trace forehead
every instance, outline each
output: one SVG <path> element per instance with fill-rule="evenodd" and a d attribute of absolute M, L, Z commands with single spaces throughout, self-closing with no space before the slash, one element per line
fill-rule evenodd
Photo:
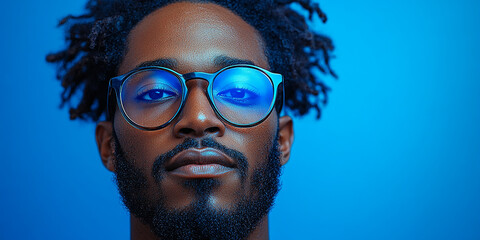
<path fill-rule="evenodd" d="M 214 64 L 215 58 L 219 56 L 249 60 L 261 67 L 268 69 L 268 63 L 264 51 L 263 42 L 258 32 L 241 18 L 228 9 L 212 3 L 201 3 L 179 2 L 168 5 L 153 12 L 147 16 L 134 27 L 128 36 L 127 50 L 119 69 L 120 75 L 145 62 L 164 58 L 173 59 L 177 62 L 177 71 L 182 72 L 201 71 L 212 72 L 218 70 Z"/>

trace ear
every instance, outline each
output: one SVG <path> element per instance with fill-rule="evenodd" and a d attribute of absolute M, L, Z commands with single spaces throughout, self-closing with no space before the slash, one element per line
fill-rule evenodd
<path fill-rule="evenodd" d="M 288 116 L 284 116 L 279 119 L 279 143 L 280 151 L 282 152 L 281 159 L 281 165 L 283 165 L 287 163 L 290 157 L 291 146 L 292 146 L 294 138 L 293 123 L 292 118 Z"/>
<path fill-rule="evenodd" d="M 95 132 L 97 145 L 102 162 L 106 168 L 110 171 L 114 172 L 115 160 L 114 153 L 113 130 L 112 126 L 112 122 L 108 121 L 102 121 L 97 124 Z"/>

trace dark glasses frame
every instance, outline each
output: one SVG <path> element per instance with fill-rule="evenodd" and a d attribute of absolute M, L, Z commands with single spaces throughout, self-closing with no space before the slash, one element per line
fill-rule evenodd
<path fill-rule="evenodd" d="M 243 64 L 237 64 L 235 65 L 227 66 L 214 73 L 194 72 L 183 74 L 178 73 L 171 69 L 158 66 L 150 66 L 137 68 L 127 73 L 110 79 L 108 88 L 107 109 L 107 117 L 110 121 L 113 117 L 111 114 L 115 111 L 111 109 L 110 100 L 112 92 L 115 92 L 117 104 L 125 120 L 134 127 L 141 130 L 152 131 L 162 129 L 172 122 L 179 114 L 182 110 L 185 104 L 188 93 L 188 89 L 186 86 L 186 82 L 192 79 L 202 79 L 208 81 L 207 92 L 209 102 L 216 115 L 231 125 L 238 127 L 251 127 L 259 124 L 265 120 L 271 113 L 275 106 L 278 114 L 281 112 L 285 100 L 283 78 L 281 74 L 271 72 L 262 68 L 253 65 Z M 127 79 L 131 76 L 139 72 L 149 70 L 155 70 L 158 69 L 166 71 L 177 77 L 182 86 L 182 96 L 181 103 L 176 113 L 165 123 L 156 127 L 147 127 L 139 125 L 129 118 L 125 111 L 121 97 L 122 88 Z M 231 121 L 222 115 L 213 101 L 213 82 L 219 74 L 228 69 L 240 67 L 256 69 L 265 75 L 269 79 L 272 84 L 273 90 L 273 98 L 266 115 L 261 119 L 255 122 L 247 124 L 239 124 Z"/>

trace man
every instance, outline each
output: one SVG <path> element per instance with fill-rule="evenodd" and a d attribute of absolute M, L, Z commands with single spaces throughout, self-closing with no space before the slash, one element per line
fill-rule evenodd
<path fill-rule="evenodd" d="M 279 188 L 280 169 L 289 159 L 293 136 L 292 118 L 280 114 L 284 103 L 294 114 L 303 115 L 313 108 L 320 114 L 317 98 L 322 97 L 325 104 L 327 87 L 312 73 L 313 68 L 332 74 L 328 63 L 333 46 L 329 38 L 310 31 L 303 16 L 291 9 L 288 1 L 89 1 L 86 15 L 66 17 L 60 24 L 67 24 L 68 49 L 48 56 L 47 61 L 60 63 L 59 77 L 65 90 L 62 97 L 65 104 L 83 86 L 83 95 L 77 107 L 70 110 L 70 117 L 98 120 L 105 112 L 106 120 L 97 123 L 96 138 L 101 159 L 106 168 L 115 173 L 118 188 L 124 202 L 131 214 L 131 239 L 268 239 L 268 214 Z M 318 5 L 305 1 L 298 1 L 304 8 L 326 20 Z"/>

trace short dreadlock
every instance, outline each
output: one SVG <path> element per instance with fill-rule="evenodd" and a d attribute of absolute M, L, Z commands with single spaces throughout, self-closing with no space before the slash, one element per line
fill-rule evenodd
<path fill-rule="evenodd" d="M 58 23 L 66 28 L 66 36 L 67 48 L 58 52 L 47 55 L 46 60 L 51 63 L 58 63 L 57 77 L 61 82 L 63 89 L 61 107 L 66 103 L 77 107 L 70 107 L 70 119 L 89 119 L 97 122 L 106 110 L 108 80 L 116 75 L 126 49 L 126 39 L 129 33 L 136 24 L 153 11 L 166 5 L 181 0 L 89 0 L 86 6 L 86 13 L 78 16 L 68 15 Z M 330 89 L 315 73 L 316 69 L 325 74 L 336 77 L 329 64 L 334 47 L 330 38 L 324 35 L 312 31 L 307 24 L 307 19 L 299 12 L 292 8 L 292 3 L 296 3 L 304 11 L 308 11 L 310 22 L 315 14 L 324 22 L 328 19 L 317 3 L 307 0 L 189 0 L 193 2 L 212 2 L 227 8 L 234 12 L 258 31 L 266 44 L 266 52 L 271 70 L 284 75 L 285 85 L 286 106 L 294 115 L 301 116 L 306 114 L 312 109 L 316 110 L 318 119 L 321 115 L 321 106 L 327 103 L 327 93 Z M 80 91 L 83 91 L 79 103 L 72 104 L 72 97 Z"/>

